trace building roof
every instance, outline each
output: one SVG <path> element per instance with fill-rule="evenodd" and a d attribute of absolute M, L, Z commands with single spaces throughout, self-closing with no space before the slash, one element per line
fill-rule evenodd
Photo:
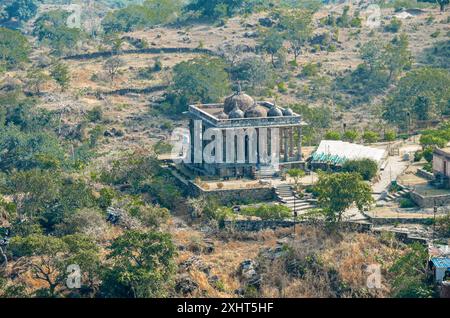
<path fill-rule="evenodd" d="M 342 165 L 346 160 L 369 159 L 373 160 L 379 164 L 381 164 L 386 155 L 386 150 L 340 141 L 332 140 L 322 140 L 318 148 L 312 157 L 312 162 L 319 162 L 330 163 L 336 165 Z"/>
<path fill-rule="evenodd" d="M 432 258 L 431 261 L 435 267 L 440 268 L 450 268 L 450 258 Z"/>
<path fill-rule="evenodd" d="M 224 112 L 227 114 L 234 110 L 236 106 L 237 107 L 241 110 L 245 112 L 246 111 L 254 105 L 255 103 L 254 99 L 248 95 L 243 93 L 239 91 L 239 92 L 236 93 L 226 98 L 224 102 Z"/>
<path fill-rule="evenodd" d="M 267 117 L 267 109 L 264 107 L 257 104 L 255 104 L 245 112 L 245 118 L 256 118 Z"/>

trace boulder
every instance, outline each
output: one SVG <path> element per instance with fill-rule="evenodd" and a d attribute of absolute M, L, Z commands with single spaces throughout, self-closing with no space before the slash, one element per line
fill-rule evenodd
<path fill-rule="evenodd" d="M 272 27 L 275 23 L 272 19 L 268 17 L 263 17 L 265 18 L 260 18 L 258 21 L 261 26 L 266 27 Z"/>
<path fill-rule="evenodd" d="M 199 286 L 194 280 L 187 275 L 183 275 L 176 280 L 175 289 L 177 293 L 180 293 L 184 295 L 188 295 L 193 293 L 198 290 Z"/>
<path fill-rule="evenodd" d="M 259 289 L 261 285 L 261 276 L 258 272 L 258 269 L 259 265 L 256 261 L 252 260 L 244 260 L 239 266 L 239 273 L 243 282 L 247 285 Z"/>

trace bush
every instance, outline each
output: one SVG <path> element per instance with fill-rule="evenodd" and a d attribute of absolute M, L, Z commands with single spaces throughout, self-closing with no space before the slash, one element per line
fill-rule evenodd
<path fill-rule="evenodd" d="M 354 142 L 358 137 L 359 136 L 357 131 L 355 130 L 348 130 L 344 132 L 343 139 L 350 142 Z"/>
<path fill-rule="evenodd" d="M 257 207 L 249 207 L 243 208 L 240 212 L 240 214 L 248 216 L 253 216 L 261 218 L 262 220 L 277 219 L 283 219 L 287 218 L 292 217 L 292 213 L 290 209 L 284 206 L 280 205 L 268 205 L 264 204 Z"/>
<path fill-rule="evenodd" d="M 71 215 L 61 223 L 56 226 L 56 230 L 58 234 L 67 235 L 79 233 L 94 237 L 99 237 L 106 231 L 107 225 L 105 218 L 101 210 L 85 208 L 77 211 L 72 215 Z"/>
<path fill-rule="evenodd" d="M 397 33 L 400 29 L 402 25 L 402 21 L 395 17 L 391 19 L 390 23 L 386 26 L 385 27 L 385 31 L 388 32 Z"/>
<path fill-rule="evenodd" d="M 422 160 L 423 158 L 423 153 L 422 151 L 418 151 L 414 153 L 414 162 L 418 162 Z"/>
<path fill-rule="evenodd" d="M 423 152 L 423 156 L 428 163 L 431 163 L 433 159 L 433 148 L 431 147 L 426 147 Z"/>
<path fill-rule="evenodd" d="M 378 166 L 376 162 L 372 160 L 368 159 L 362 159 L 360 160 L 350 160 L 344 163 L 343 167 L 343 171 L 348 172 L 356 172 L 360 174 L 364 180 L 368 181 L 374 178 L 376 175 L 378 171 Z"/>
<path fill-rule="evenodd" d="M 125 8 L 109 12 L 102 21 L 102 25 L 106 33 L 127 32 L 134 30 L 152 26 L 158 24 L 162 24 L 169 23 L 176 20 L 178 15 L 180 15 L 182 7 L 182 1 L 178 0 L 167 0 L 163 1 L 151 0 L 145 0 L 142 5 L 132 4 Z"/>
<path fill-rule="evenodd" d="M 340 140 L 341 138 L 340 134 L 338 133 L 340 132 L 334 131 L 329 131 L 325 134 L 324 139 L 327 140 Z"/>
<path fill-rule="evenodd" d="M 445 215 L 447 216 L 443 216 L 436 219 L 436 230 L 439 235 L 446 237 L 450 237 L 450 215 Z"/>
<path fill-rule="evenodd" d="M 87 119 L 91 122 L 98 122 L 102 120 L 103 116 L 103 112 L 101 107 L 100 106 L 96 106 L 87 112 Z"/>
<path fill-rule="evenodd" d="M 320 64 L 316 63 L 308 63 L 304 65 L 302 71 L 302 76 L 307 77 L 315 76 L 319 73 L 320 69 Z"/>
<path fill-rule="evenodd" d="M 394 141 L 396 138 L 397 137 L 395 132 L 393 131 L 386 131 L 384 135 L 385 142 L 386 141 Z"/>
<path fill-rule="evenodd" d="M 0 69 L 2 65 L 7 69 L 12 69 L 23 63 L 28 62 L 28 56 L 31 50 L 30 46 L 26 37 L 19 32 L 15 31 L 5 28 L 0 28 Z"/>
<path fill-rule="evenodd" d="M 365 131 L 363 135 L 363 138 L 366 143 L 373 143 L 378 141 L 379 139 L 379 134 L 373 131 Z"/>
<path fill-rule="evenodd" d="M 412 208 L 416 206 L 416 204 L 409 198 L 403 198 L 401 199 L 400 200 L 400 208 Z"/>

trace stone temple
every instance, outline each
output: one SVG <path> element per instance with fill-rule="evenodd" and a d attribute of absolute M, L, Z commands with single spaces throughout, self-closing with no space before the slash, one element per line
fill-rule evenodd
<path fill-rule="evenodd" d="M 264 101 L 259 102 L 239 90 L 220 104 L 210 104 L 190 105 L 187 113 L 190 119 L 190 141 L 199 140 L 199 123 L 201 123 L 200 135 L 204 133 L 207 129 L 216 131 L 220 136 L 219 140 L 224 145 L 219 154 L 223 162 L 207 162 L 194 159 L 196 150 L 192 141 L 189 155 L 191 160 L 184 164 L 198 175 L 213 176 L 226 179 L 231 178 L 254 178 L 258 179 L 278 176 L 282 170 L 298 167 L 304 167 L 305 163 L 302 156 L 302 128 L 305 124 L 301 116 L 295 113 L 289 108 L 282 108 L 272 103 Z M 245 136 L 239 141 L 237 136 L 230 135 L 229 132 L 245 131 Z M 230 156 L 230 149 L 232 157 L 241 159 L 230 162 L 226 156 Z M 244 158 L 241 150 L 241 157 L 237 152 L 239 147 L 244 150 Z M 230 138 L 233 138 L 234 146 L 229 147 L 227 142 L 231 142 Z M 203 146 L 208 143 L 202 140 Z"/>

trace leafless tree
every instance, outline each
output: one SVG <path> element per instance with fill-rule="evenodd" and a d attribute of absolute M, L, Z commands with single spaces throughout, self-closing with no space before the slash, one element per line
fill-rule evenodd
<path fill-rule="evenodd" d="M 112 57 L 105 61 L 104 65 L 104 69 L 108 74 L 111 80 L 111 82 L 114 82 L 114 80 L 119 71 L 120 68 L 123 67 L 124 63 L 125 62 L 121 59 L 117 57 Z"/>

